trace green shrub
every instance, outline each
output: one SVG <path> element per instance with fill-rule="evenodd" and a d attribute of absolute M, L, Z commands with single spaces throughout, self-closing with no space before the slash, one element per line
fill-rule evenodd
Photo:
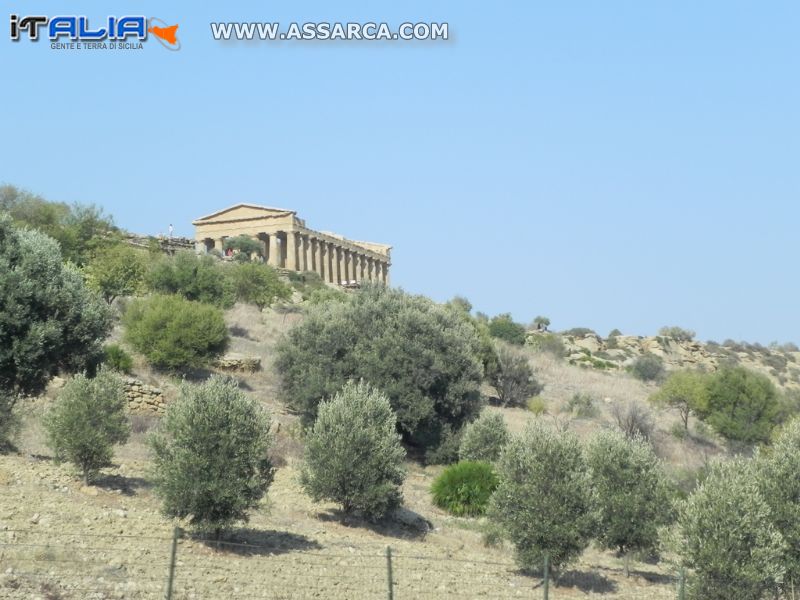
<path fill-rule="evenodd" d="M 13 441 L 19 429 L 20 424 L 20 420 L 14 409 L 14 400 L 9 394 L 0 392 L 0 453 L 13 449 Z"/>
<path fill-rule="evenodd" d="M 350 382 L 330 400 L 319 405 L 317 418 L 306 439 L 305 462 L 301 475 L 301 483 L 304 489 L 315 501 L 328 500 L 338 503 L 346 515 L 357 510 L 370 520 L 382 518 L 402 502 L 401 487 L 405 474 L 403 464 L 405 453 L 396 430 L 396 418 L 386 397 L 363 382 L 357 384 Z"/>
<path fill-rule="evenodd" d="M 231 265 L 227 274 L 231 282 L 235 297 L 239 301 L 256 305 L 259 309 L 263 309 L 280 300 L 288 300 L 291 296 L 291 288 L 280 279 L 276 270 L 269 265 L 253 263 Z"/>
<path fill-rule="evenodd" d="M 654 424 L 652 414 L 645 404 L 634 400 L 627 402 L 619 402 L 614 404 L 611 409 L 612 416 L 619 430 L 627 439 L 632 440 L 638 438 L 649 440 L 652 434 L 654 428 Z"/>
<path fill-rule="evenodd" d="M 244 261 L 249 262 L 252 254 L 261 255 L 262 253 L 262 244 L 258 240 L 246 235 L 240 235 L 225 240 L 223 246 L 224 250 L 232 249 L 238 252 L 237 256 L 242 256 Z"/>
<path fill-rule="evenodd" d="M 531 412 L 536 416 L 540 416 L 547 413 L 547 406 L 543 398 L 539 397 L 535 397 L 530 399 L 527 403 L 527 409 Z"/>
<path fill-rule="evenodd" d="M 158 294 L 177 295 L 189 300 L 212 304 L 225 308 L 233 305 L 235 296 L 229 280 L 222 265 L 210 255 L 198 256 L 188 251 L 178 253 L 172 257 L 164 256 L 153 265 L 146 276 L 146 281 L 150 289 Z"/>
<path fill-rule="evenodd" d="M 15 229 L 7 216 L 0 214 L 0 391 L 6 394 L 12 406 L 19 396 L 37 395 L 43 392 L 49 379 L 58 372 L 71 373 L 94 368 L 102 356 L 102 343 L 112 326 L 111 312 L 105 303 L 85 286 L 83 277 L 73 266 L 62 264 L 62 256 L 56 241 L 37 231 Z"/>
<path fill-rule="evenodd" d="M 527 571 L 538 571 L 547 555 L 553 568 L 557 569 L 578 557 L 589 544 L 593 527 L 593 500 L 588 470 L 579 441 L 571 432 L 557 432 L 534 420 L 521 436 L 512 439 L 501 456 L 497 468 L 499 484 L 491 499 L 487 513 L 489 518 L 515 547 L 517 560 L 520 566 Z"/>
<path fill-rule="evenodd" d="M 124 244 L 117 244 L 101 252 L 85 267 L 84 272 L 87 278 L 88 285 L 102 296 L 106 302 L 110 304 L 118 297 L 134 295 L 142 287 L 146 270 L 146 255 Z"/>
<path fill-rule="evenodd" d="M 695 336 L 695 331 L 685 329 L 675 326 L 666 326 L 659 329 L 659 334 L 662 336 L 673 339 L 677 341 L 692 341 Z"/>
<path fill-rule="evenodd" d="M 317 299 L 320 300 L 326 292 L 331 292 L 341 296 L 345 293 L 340 290 L 329 286 L 324 282 L 319 274 L 313 271 L 295 272 L 290 271 L 288 274 L 289 283 L 293 289 L 299 292 L 304 300 L 309 300 L 318 292 Z"/>
<path fill-rule="evenodd" d="M 561 332 L 561 336 L 584 337 L 588 335 L 597 335 L 595 331 L 589 328 L 583 327 L 577 327 Z"/>
<path fill-rule="evenodd" d="M 489 332 L 492 337 L 499 339 L 511 344 L 522 345 L 525 343 L 526 335 L 526 331 L 524 326 L 514 321 L 509 312 L 495 316 L 488 323 Z"/>
<path fill-rule="evenodd" d="M 102 467 L 110 466 L 113 455 L 113 445 L 126 442 L 130 433 L 130 427 L 126 414 L 126 401 L 122 381 L 110 371 L 101 368 L 93 380 L 80 373 L 66 383 L 44 421 L 48 445 L 54 452 L 56 460 L 72 462 L 81 472 L 87 486 Z"/>
<path fill-rule="evenodd" d="M 502 415 L 484 410 L 477 419 L 464 427 L 459 450 L 459 458 L 466 461 L 495 462 L 499 457 L 502 450 L 509 441 L 509 433 Z"/>
<path fill-rule="evenodd" d="M 143 355 L 155 368 L 176 371 L 205 366 L 211 359 L 223 353 L 228 343 L 228 334 L 221 311 L 216 307 L 186 300 L 177 296 L 154 296 L 133 301 L 125 313 L 123 321 L 126 327 L 126 338 L 133 348 Z"/>
<path fill-rule="evenodd" d="M 346 297 L 345 292 L 328 286 L 325 286 L 317 289 L 313 289 L 304 299 L 308 301 L 310 305 L 316 305 L 323 304 L 327 302 L 340 302 L 345 301 Z"/>
<path fill-rule="evenodd" d="M 689 598 L 701 600 L 758 600 L 765 597 L 777 597 L 778 587 L 783 578 L 785 569 L 784 560 L 786 545 L 783 537 L 773 524 L 770 508 L 760 490 L 751 464 L 742 458 L 713 464 L 706 479 L 681 506 L 677 526 L 677 538 L 672 542 L 684 566 L 694 571 L 689 580 Z"/>
<path fill-rule="evenodd" d="M 597 416 L 599 412 L 594 400 L 588 393 L 576 392 L 568 401 L 566 405 L 566 410 L 578 418 L 593 418 Z"/>
<path fill-rule="evenodd" d="M 451 309 L 435 304 L 428 299 L 381 286 L 366 286 L 341 301 L 308 306 L 304 320 L 292 329 L 276 348 L 276 365 L 281 377 L 281 399 L 293 410 L 301 414 L 305 423 L 313 422 L 321 398 L 331 397 L 349 380 L 368 381 L 387 396 L 397 417 L 400 431 L 408 441 L 425 449 L 439 447 L 447 425 L 455 433 L 481 409 L 480 385 L 482 374 L 477 356 L 478 342 L 474 328 Z"/>
<path fill-rule="evenodd" d="M 491 465 L 484 462 L 462 461 L 445 469 L 432 484 L 431 491 L 434 504 L 456 516 L 478 516 L 484 514 L 490 498 L 497 487 L 498 480 Z"/>
<path fill-rule="evenodd" d="M 546 331 L 551 323 L 550 319 L 541 315 L 534 318 L 532 322 L 532 328 L 538 330 Z"/>
<path fill-rule="evenodd" d="M 209 531 L 217 535 L 235 522 L 247 520 L 249 510 L 257 507 L 273 479 L 274 472 L 268 456 L 272 441 L 270 433 L 271 418 L 257 401 L 245 395 L 232 378 L 213 376 L 201 385 L 183 384 L 178 399 L 168 404 L 165 416 L 149 439 L 153 454 L 153 477 L 156 494 L 160 497 L 164 514 L 172 518 L 188 518 L 191 525 L 200 531 Z"/>
<path fill-rule="evenodd" d="M 683 441 L 687 439 L 689 435 L 688 430 L 685 426 L 680 423 L 674 423 L 670 428 L 670 432 L 673 437 L 680 441 Z"/>
<path fill-rule="evenodd" d="M 776 388 L 766 376 L 753 372 L 741 367 L 721 369 L 711 377 L 707 390 L 707 405 L 702 415 L 710 426 L 718 433 L 729 439 L 746 443 L 767 442 L 774 427 L 777 423 L 780 415 L 780 401 Z"/>
<path fill-rule="evenodd" d="M 663 376 L 665 371 L 662 359 L 656 355 L 647 353 L 637 358 L 631 366 L 630 371 L 636 378 L 646 382 L 659 381 Z"/>
<path fill-rule="evenodd" d="M 529 398 L 538 394 L 542 391 L 542 387 L 536 380 L 525 353 L 511 346 L 504 344 L 498 344 L 497 351 L 497 368 L 492 379 L 492 383 L 497 391 L 500 402 L 504 406 L 523 406 Z"/>
<path fill-rule="evenodd" d="M 566 349 L 560 336 L 556 334 L 548 333 L 541 333 L 528 336 L 527 340 L 527 344 L 536 351 L 549 354 L 557 358 L 563 358 L 566 354 Z"/>
<path fill-rule="evenodd" d="M 104 354 L 103 363 L 112 369 L 121 373 L 130 374 L 133 366 L 133 359 L 122 347 L 116 344 L 109 344 L 104 347 Z"/>
<path fill-rule="evenodd" d="M 615 328 L 609 332 L 608 337 L 609 339 L 612 338 L 618 337 L 623 335 L 621 331 L 619 329 Z"/>
<path fill-rule="evenodd" d="M 670 518 L 669 493 L 663 468 L 650 445 L 640 438 L 628 439 L 619 433 L 610 431 L 601 431 L 592 438 L 586 449 L 586 456 L 597 504 L 596 539 L 603 548 L 617 551 L 626 556 L 626 576 L 629 552 L 650 552 L 656 549 L 659 541 L 658 528 L 667 524 Z"/>
<path fill-rule="evenodd" d="M 426 450 L 424 457 L 425 463 L 431 465 L 435 464 L 446 465 L 456 462 L 459 458 L 459 452 L 464 428 L 455 429 L 449 424 L 444 424 L 441 429 L 439 435 L 439 441 L 437 445 Z"/>

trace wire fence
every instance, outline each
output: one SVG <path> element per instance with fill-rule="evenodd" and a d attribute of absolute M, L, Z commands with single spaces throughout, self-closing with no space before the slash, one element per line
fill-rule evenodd
<path fill-rule="evenodd" d="M 0 531 L 0 598 L 58 600 L 165 599 L 169 600 L 232 599 L 271 599 L 328 598 L 332 599 L 519 598 L 558 600 L 589 597 L 634 600 L 684 600 L 688 579 L 681 573 L 666 575 L 651 571 L 622 586 L 619 578 L 598 566 L 562 573 L 557 583 L 544 567 L 540 577 L 521 573 L 513 561 L 474 559 L 465 556 L 415 552 L 387 546 L 334 543 L 320 544 L 302 536 L 280 532 L 241 531 L 234 541 L 200 539 L 176 529 L 173 536 L 111 535 L 86 532 L 53 532 L 40 529 Z"/>

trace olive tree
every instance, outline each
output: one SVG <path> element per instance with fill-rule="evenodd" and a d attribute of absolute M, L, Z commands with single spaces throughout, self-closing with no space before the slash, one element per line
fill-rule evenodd
<path fill-rule="evenodd" d="M 775 526 L 770 508 L 761 491 L 751 464 L 743 459 L 712 463 L 707 477 L 680 507 L 677 525 L 677 535 L 673 542 L 684 566 L 694 570 L 689 582 L 690 597 L 705 600 L 757 600 L 776 592 L 785 572 L 783 560 L 786 550 L 784 538 Z"/>
<path fill-rule="evenodd" d="M 786 580 L 790 586 L 800 587 L 800 476 L 800 419 L 796 418 L 787 424 L 777 436 L 772 446 L 758 451 L 756 461 L 760 491 L 765 501 L 771 509 L 771 521 L 776 530 L 780 531 L 786 543 L 786 552 L 784 562 L 786 569 Z"/>
<path fill-rule="evenodd" d="M 96 290 L 109 305 L 116 298 L 122 296 L 129 296 L 135 294 L 143 284 L 146 271 L 146 259 L 142 253 L 126 245 L 118 244 L 107 249 L 100 253 L 86 266 L 84 270 L 89 286 Z"/>
<path fill-rule="evenodd" d="M 396 430 L 396 417 L 387 398 L 364 382 L 357 383 L 349 382 L 331 399 L 322 403 L 319 407 L 316 420 L 306 439 L 305 462 L 301 475 L 301 485 L 315 501 L 328 500 L 338 503 L 345 514 L 357 511 L 369 519 L 379 519 L 399 505 L 402 499 L 400 487 L 405 477 L 403 464 L 405 453 Z"/>
<path fill-rule="evenodd" d="M 684 429 L 688 431 L 689 416 L 694 413 L 702 413 L 707 405 L 707 399 L 709 375 L 698 371 L 685 370 L 671 373 L 664 382 L 659 390 L 650 397 L 650 401 L 657 405 L 670 407 L 678 410 Z"/>
<path fill-rule="evenodd" d="M 130 426 L 126 413 L 126 401 L 122 380 L 111 371 L 101 367 L 94 379 L 80 373 L 70 379 L 61 390 L 56 402 L 44 420 L 48 446 L 53 450 L 57 461 L 67 461 L 75 465 L 82 474 L 85 484 L 89 485 L 100 469 L 109 466 L 113 457 L 113 445 L 126 442 L 130 433 Z"/>
<path fill-rule="evenodd" d="M 502 415 L 484 410 L 477 419 L 464 427 L 459 450 L 459 456 L 461 460 L 489 462 L 491 463 L 497 461 L 503 449 L 509 440 L 510 436 Z"/>
<path fill-rule="evenodd" d="M 233 378 L 213 376 L 200 385 L 184 384 L 177 399 L 169 404 L 164 417 L 149 441 L 153 454 L 155 491 L 162 501 L 164 514 L 170 517 L 188 518 L 191 525 L 200 531 L 211 531 L 218 537 L 222 530 L 239 521 L 248 521 L 248 511 L 257 506 L 273 479 L 274 473 L 268 454 L 272 443 L 270 416 L 256 400 L 244 395 Z"/>
<path fill-rule="evenodd" d="M 628 575 L 629 556 L 630 552 L 647 552 L 656 548 L 659 540 L 658 529 L 669 521 L 670 513 L 670 497 L 663 468 L 649 443 L 639 437 L 629 439 L 619 432 L 604 430 L 595 435 L 587 445 L 586 456 L 597 504 L 595 537 L 602 547 L 618 551 L 625 559 L 625 574 Z"/>
<path fill-rule="evenodd" d="M 82 276 L 73 266 L 63 263 L 58 243 L 41 232 L 14 228 L 7 216 L 0 215 L 0 334 L 0 388 L 9 398 L 7 404 L 12 406 L 19 396 L 40 394 L 52 376 L 59 372 L 71 373 L 94 368 L 102 355 L 102 344 L 112 325 L 111 313 L 103 301 L 86 287 Z"/>
<path fill-rule="evenodd" d="M 306 423 L 314 422 L 320 401 L 337 393 L 348 380 L 366 380 L 386 395 L 396 415 L 400 431 L 409 442 L 427 449 L 437 447 L 448 429 L 455 430 L 473 418 L 481 408 L 480 385 L 483 371 L 477 355 L 478 343 L 474 328 L 454 311 L 424 298 L 381 286 L 368 286 L 338 302 L 329 302 L 308 306 L 304 320 L 292 329 L 277 347 L 276 365 L 281 378 L 280 394 L 286 404 L 301 415 Z"/>
<path fill-rule="evenodd" d="M 503 406 L 514 405 L 523 405 L 531 397 L 541 393 L 542 387 L 535 378 L 527 357 L 524 352 L 504 343 L 499 343 L 497 350 L 497 367 L 493 374 L 492 383 L 497 391 L 500 402 Z"/>
<path fill-rule="evenodd" d="M 592 535 L 594 502 L 588 468 L 578 439 L 571 432 L 559 432 L 536 421 L 529 425 L 521 436 L 512 438 L 501 455 L 496 469 L 500 482 L 491 499 L 487 515 L 503 536 L 514 544 L 519 565 L 525 570 L 537 570 L 542 567 L 546 558 L 554 569 L 558 569 L 578 557 L 588 545 Z"/>

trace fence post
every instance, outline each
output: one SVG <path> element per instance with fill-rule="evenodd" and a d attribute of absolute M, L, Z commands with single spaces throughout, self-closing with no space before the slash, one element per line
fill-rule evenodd
<path fill-rule="evenodd" d="M 172 600 L 172 595 L 176 558 L 178 540 L 181 535 L 181 529 L 178 527 L 174 527 L 171 549 L 167 586 L 165 596 L 166 600 Z"/>
<path fill-rule="evenodd" d="M 392 562 L 391 547 L 387 545 L 386 550 L 387 577 L 388 593 L 388 600 L 393 600 L 394 596 L 393 591 L 393 583 Z"/>
<path fill-rule="evenodd" d="M 685 600 L 685 569 L 682 567 L 680 570 L 679 575 L 678 596 L 678 600 Z"/>
<path fill-rule="evenodd" d="M 549 600 L 549 581 L 550 571 L 549 558 L 548 554 L 544 554 L 543 575 L 543 594 L 544 600 Z"/>

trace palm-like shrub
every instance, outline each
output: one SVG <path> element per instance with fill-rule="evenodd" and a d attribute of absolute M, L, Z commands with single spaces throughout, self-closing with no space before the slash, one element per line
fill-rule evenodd
<path fill-rule="evenodd" d="M 191 525 L 200 531 L 210 531 L 217 535 L 236 521 L 247 521 L 249 511 L 257 506 L 273 479 L 274 472 L 268 454 L 272 443 L 270 416 L 258 402 L 244 394 L 233 379 L 213 375 L 205 383 L 198 385 L 184 384 L 177 399 L 168 405 L 165 416 L 149 440 L 153 452 L 155 489 L 163 504 L 162 511 L 169 517 L 188 518 Z"/>
<path fill-rule="evenodd" d="M 396 430 L 396 418 L 386 397 L 363 382 L 357 384 L 349 382 L 331 399 L 320 405 L 316 420 L 306 439 L 305 464 L 301 474 L 301 482 L 304 488 L 315 501 L 330 500 L 339 504 L 345 514 L 357 511 L 370 519 L 379 519 L 398 506 L 402 499 L 400 487 L 405 477 L 403 465 L 405 453 Z"/>
<path fill-rule="evenodd" d="M 113 454 L 113 445 L 125 442 L 130 434 L 130 427 L 125 410 L 126 402 L 122 381 L 109 370 L 100 369 L 96 377 L 91 379 L 82 374 L 77 375 L 65 384 L 55 404 L 45 418 L 48 445 L 54 452 L 56 460 L 71 462 L 82 472 L 84 482 L 88 485 L 100 469 L 110 465 Z"/>
<path fill-rule="evenodd" d="M 491 465 L 483 462 L 463 461 L 454 465 L 448 466 L 437 478 L 432 485 L 431 491 L 434 504 L 456 516 L 478 516 L 484 514 L 490 498 L 498 484 L 498 479 Z"/>

